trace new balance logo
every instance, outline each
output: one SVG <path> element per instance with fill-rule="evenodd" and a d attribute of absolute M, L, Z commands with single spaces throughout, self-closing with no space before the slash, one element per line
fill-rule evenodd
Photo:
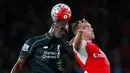
<path fill-rule="evenodd" d="M 48 47 L 49 46 L 44 46 L 43 49 L 47 49 Z"/>

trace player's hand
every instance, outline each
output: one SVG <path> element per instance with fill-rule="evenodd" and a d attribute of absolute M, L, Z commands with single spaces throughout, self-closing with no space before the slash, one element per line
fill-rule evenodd
<path fill-rule="evenodd" d="M 84 19 L 82 21 L 84 22 L 79 21 L 78 27 L 78 31 L 81 32 L 83 32 L 86 26 L 85 24 L 88 22 Z"/>
<path fill-rule="evenodd" d="M 89 23 L 88 22 L 87 20 L 83 18 L 82 20 L 85 25 Z"/>

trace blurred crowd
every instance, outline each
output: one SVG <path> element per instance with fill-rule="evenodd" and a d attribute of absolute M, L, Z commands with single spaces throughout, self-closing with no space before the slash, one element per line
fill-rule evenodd
<path fill-rule="evenodd" d="M 113 0 L 62 0 L 0 0 L 0 4 L 2 8 L 0 14 L 0 42 L 0 73 L 9 73 L 11 69 L 15 63 L 19 55 L 19 53 L 24 42 L 29 38 L 33 36 L 44 34 L 45 32 L 49 30 L 51 23 L 52 25 L 52 20 L 50 15 L 51 9 L 54 5 L 61 2 L 66 4 L 69 5 L 72 11 L 72 17 L 68 24 L 70 24 L 75 21 L 80 20 L 83 18 L 85 18 L 91 23 L 94 30 L 96 36 L 95 40 L 94 40 L 106 54 L 109 60 L 111 65 L 111 69 L 112 73 L 130 73 L 130 45 L 130 29 L 129 31 L 130 25 L 130 14 L 129 16 L 130 8 L 130 3 L 126 0 L 115 0 L 113 3 Z M 68 34 L 69 38 L 68 41 L 73 37 L 72 32 L 70 29 Z M 22 71 L 25 73 L 29 73 L 28 68 L 29 67 L 25 67 Z"/>

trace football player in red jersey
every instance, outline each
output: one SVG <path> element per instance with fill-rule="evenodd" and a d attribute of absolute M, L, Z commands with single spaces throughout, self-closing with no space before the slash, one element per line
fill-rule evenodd
<path fill-rule="evenodd" d="M 76 59 L 84 71 L 84 73 L 110 73 L 110 65 L 108 60 L 106 56 L 100 48 L 94 43 L 92 41 L 95 37 L 93 30 L 91 26 L 87 21 L 87 20 L 84 19 L 80 21 L 72 24 L 72 30 L 75 35 L 74 39 L 73 40 L 73 48 L 75 55 Z"/>

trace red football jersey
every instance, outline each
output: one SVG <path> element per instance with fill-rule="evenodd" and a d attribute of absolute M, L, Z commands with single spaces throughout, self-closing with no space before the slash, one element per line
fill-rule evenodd
<path fill-rule="evenodd" d="M 84 71 L 84 73 L 110 73 L 110 65 L 108 60 L 106 56 L 97 45 L 91 42 L 86 42 L 84 39 L 82 42 L 82 48 L 78 51 L 77 51 L 74 49 L 73 48 L 75 55 L 75 56 L 78 62 L 83 69 Z"/>

